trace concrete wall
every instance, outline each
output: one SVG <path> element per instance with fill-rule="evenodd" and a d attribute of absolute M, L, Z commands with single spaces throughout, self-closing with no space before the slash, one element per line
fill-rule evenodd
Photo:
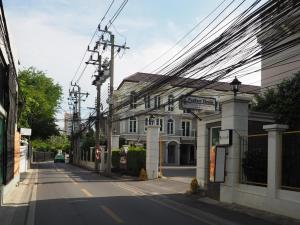
<path fill-rule="evenodd" d="M 89 170 L 95 170 L 95 162 L 81 160 L 80 159 L 79 164 L 80 166 L 85 168 Z"/>
<path fill-rule="evenodd" d="M 263 126 L 268 133 L 268 178 L 267 187 L 263 187 L 243 184 L 240 183 L 241 164 L 240 145 L 239 136 L 248 134 L 248 122 L 249 118 L 252 120 L 265 121 L 269 124 L 272 120 L 265 114 L 261 114 L 249 113 L 248 108 L 249 100 L 238 97 L 228 99 L 224 99 L 222 103 L 222 116 L 218 115 L 204 116 L 202 121 L 198 121 L 197 150 L 197 178 L 202 188 L 206 190 L 209 177 L 208 170 L 209 172 L 208 129 L 208 125 L 217 121 L 221 121 L 222 125 L 222 129 L 233 129 L 233 136 L 232 145 L 228 147 L 228 154 L 226 157 L 226 173 L 225 182 L 220 185 L 220 201 L 230 203 L 234 203 L 295 218 L 300 219 L 300 192 L 281 190 L 281 167 L 282 133 L 287 127 L 283 125 L 274 124 Z"/>

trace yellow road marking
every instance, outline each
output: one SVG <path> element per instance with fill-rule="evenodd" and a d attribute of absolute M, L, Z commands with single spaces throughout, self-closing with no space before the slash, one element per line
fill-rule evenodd
<path fill-rule="evenodd" d="M 88 197 L 93 197 L 93 196 L 90 192 L 83 188 L 80 190 Z"/>
<path fill-rule="evenodd" d="M 112 218 L 115 222 L 120 223 L 124 223 L 124 221 L 118 216 L 109 208 L 103 205 L 101 207 L 104 212 Z"/>
<path fill-rule="evenodd" d="M 74 180 L 72 178 L 72 183 L 76 185 L 79 184 Z"/>

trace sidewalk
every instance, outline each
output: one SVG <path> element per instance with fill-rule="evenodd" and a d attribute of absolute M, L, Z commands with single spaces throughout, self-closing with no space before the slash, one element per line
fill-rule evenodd
<path fill-rule="evenodd" d="M 30 169 L 25 173 L 27 174 L 22 174 L 21 179 L 19 184 L 9 195 L 4 198 L 2 204 L 0 208 L 0 217 L 1 225 L 24 225 L 24 221 L 26 221 L 28 213 L 29 205 L 33 188 L 35 181 L 34 174 L 35 176 L 34 170 Z"/>

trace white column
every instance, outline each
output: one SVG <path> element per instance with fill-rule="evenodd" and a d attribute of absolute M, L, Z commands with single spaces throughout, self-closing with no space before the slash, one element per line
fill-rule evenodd
<path fill-rule="evenodd" d="M 168 164 L 168 142 L 165 142 L 164 146 L 165 144 L 164 153 L 164 160 L 165 164 Z"/>
<path fill-rule="evenodd" d="M 224 202 L 228 202 L 230 203 L 234 202 L 234 196 L 235 192 L 234 190 L 235 186 L 239 183 L 241 155 L 240 154 L 240 136 L 248 135 L 248 110 L 250 99 L 248 98 L 237 96 L 231 96 L 228 98 L 226 98 L 221 101 L 222 107 L 222 120 L 221 122 L 222 126 L 222 130 L 227 129 L 233 129 L 232 138 L 232 145 L 228 147 L 228 154 L 226 158 L 226 172 L 225 183 L 221 184 L 220 193 L 220 200 Z"/>
<path fill-rule="evenodd" d="M 274 124 L 270 125 L 264 125 L 263 128 L 264 130 L 268 131 L 268 157 L 267 190 L 267 195 L 269 199 L 275 199 L 277 196 L 277 190 L 280 189 L 281 182 L 282 154 L 282 132 L 284 132 L 289 127 L 287 125 L 277 124 Z M 272 204 L 272 201 L 269 202 Z"/>
<path fill-rule="evenodd" d="M 208 130 L 206 127 L 206 123 L 202 121 L 197 121 L 197 163 L 196 168 L 197 166 L 196 172 L 196 176 L 200 186 L 202 189 L 206 189 L 207 187 L 208 175 L 209 177 L 208 170 L 208 158 L 209 160 L 207 148 L 208 148 Z"/>
<path fill-rule="evenodd" d="M 99 146 L 101 147 L 101 151 L 100 158 L 101 156 L 100 168 L 100 172 L 104 172 L 106 167 L 105 158 L 105 154 L 108 154 L 104 151 L 106 147 L 107 146 Z"/>
<path fill-rule="evenodd" d="M 160 126 L 154 125 L 150 125 L 148 126 L 147 127 L 147 144 L 146 155 L 146 168 L 148 179 L 154 179 L 158 178 L 158 174 L 159 154 L 159 138 Z"/>
<path fill-rule="evenodd" d="M 119 137 L 121 136 L 117 135 L 112 135 L 112 150 L 117 149 L 119 149 Z"/>

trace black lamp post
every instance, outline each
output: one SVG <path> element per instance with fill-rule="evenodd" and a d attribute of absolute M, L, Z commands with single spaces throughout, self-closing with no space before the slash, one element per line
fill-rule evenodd
<path fill-rule="evenodd" d="M 230 84 L 231 88 L 234 93 L 234 96 L 236 96 L 238 91 L 239 91 L 239 87 L 241 84 L 241 82 L 237 79 L 236 75 L 234 79 Z"/>

